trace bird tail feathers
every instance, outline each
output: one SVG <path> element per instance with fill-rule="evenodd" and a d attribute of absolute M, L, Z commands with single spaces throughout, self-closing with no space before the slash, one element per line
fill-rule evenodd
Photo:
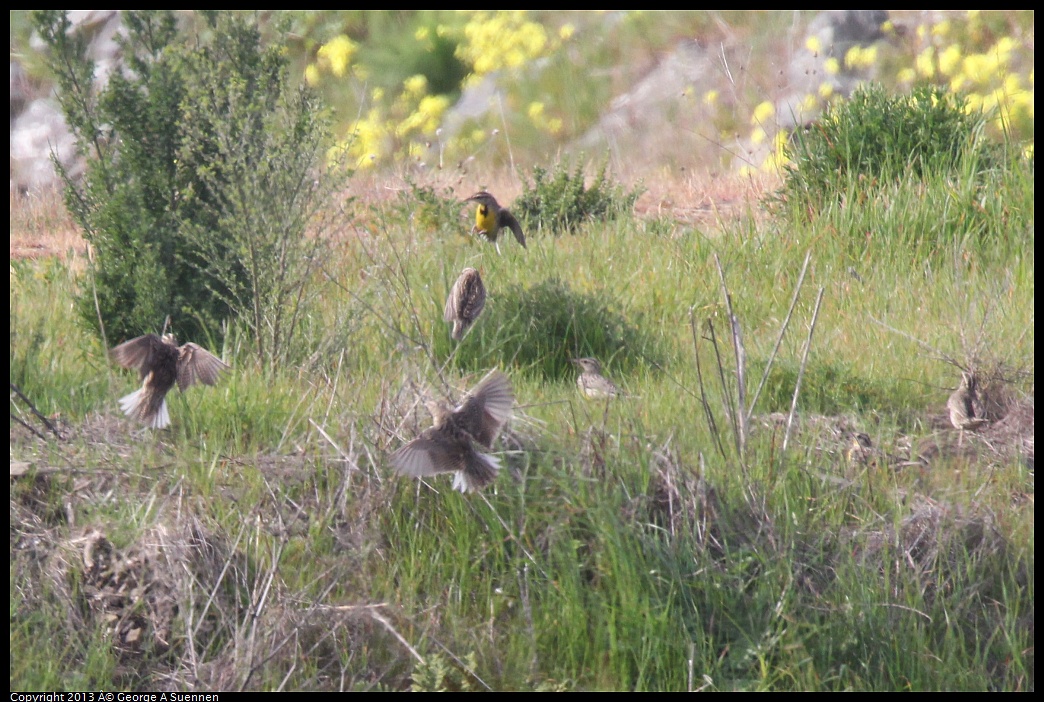
<path fill-rule="evenodd" d="M 464 470 L 459 471 L 454 474 L 453 487 L 463 493 L 482 488 L 494 481 L 500 469 L 499 459 L 491 455 L 475 452 L 473 459 L 468 461 Z"/>
<path fill-rule="evenodd" d="M 123 397 L 119 401 L 120 408 L 127 416 L 140 422 L 153 429 L 163 429 L 171 424 L 165 397 L 161 402 L 158 410 L 150 415 L 150 408 L 152 404 L 151 393 L 146 392 L 147 388 L 143 387 Z"/>

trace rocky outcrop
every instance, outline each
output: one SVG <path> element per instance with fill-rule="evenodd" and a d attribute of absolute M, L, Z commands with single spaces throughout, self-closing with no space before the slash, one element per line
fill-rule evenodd
<path fill-rule="evenodd" d="M 76 152 L 75 139 L 67 125 L 51 88 L 41 89 L 30 79 L 22 65 L 12 58 L 10 82 L 10 191 L 23 194 L 44 188 L 54 188 L 58 180 L 52 160 L 52 154 L 73 177 L 78 177 L 84 170 L 83 161 Z M 89 10 L 69 12 L 73 31 L 86 34 L 89 38 L 88 55 L 96 64 L 95 81 L 98 86 L 105 85 L 112 70 L 119 65 L 120 52 L 116 40 L 121 25 L 118 11 Z M 32 50 L 41 51 L 45 47 L 38 37 L 31 42 Z"/>

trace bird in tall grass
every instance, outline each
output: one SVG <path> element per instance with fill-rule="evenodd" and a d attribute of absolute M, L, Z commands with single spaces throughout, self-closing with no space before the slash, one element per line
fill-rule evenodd
<path fill-rule="evenodd" d="M 452 323 L 451 338 L 459 341 L 483 311 L 486 299 L 486 291 L 478 270 L 467 266 L 462 272 L 454 284 L 447 299 L 444 311 L 444 321 Z"/>
<path fill-rule="evenodd" d="M 453 487 L 463 492 L 481 489 L 494 481 L 500 468 L 498 458 L 483 452 L 489 449 L 512 414 L 514 396 L 508 376 L 494 369 L 472 390 L 461 404 L 454 408 L 434 400 L 426 402 L 434 420 L 434 425 L 392 454 L 388 460 L 398 474 L 419 478 L 454 471 Z"/>
<path fill-rule="evenodd" d="M 497 241 L 500 230 L 505 227 L 510 229 L 522 247 L 526 249 L 526 240 L 520 224 L 516 217 L 507 209 L 499 205 L 494 196 L 486 191 L 480 191 L 465 200 L 465 202 L 476 202 L 478 206 L 476 213 L 476 223 L 471 233 L 480 233 L 494 244 L 499 255 L 500 251 Z"/>
<path fill-rule="evenodd" d="M 583 370 L 577 379 L 577 385 L 581 393 L 588 398 L 615 398 L 619 393 L 617 386 L 608 378 L 603 375 L 600 362 L 596 358 L 586 357 L 571 360 Z"/>
<path fill-rule="evenodd" d="M 197 382 L 214 386 L 223 371 L 228 370 L 230 366 L 203 348 L 193 343 L 187 343 L 179 347 L 174 336 L 170 334 L 159 336 L 150 333 L 125 342 L 110 350 L 112 357 L 121 367 L 139 369 L 143 383 L 140 389 L 119 399 L 120 408 L 128 416 L 154 429 L 169 427 L 170 418 L 165 398 L 176 382 L 182 392 Z"/>
<path fill-rule="evenodd" d="M 983 406 L 978 394 L 978 380 L 974 373 L 968 372 L 962 372 L 962 379 L 956 390 L 950 396 L 947 402 L 947 407 L 951 424 L 960 431 L 959 446 L 963 441 L 963 434 L 965 430 L 976 429 L 986 422 L 983 416 Z"/>

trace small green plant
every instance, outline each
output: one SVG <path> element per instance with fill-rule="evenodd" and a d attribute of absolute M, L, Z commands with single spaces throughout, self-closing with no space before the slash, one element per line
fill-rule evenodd
<path fill-rule="evenodd" d="M 515 201 L 513 206 L 516 216 L 528 222 L 528 229 L 546 229 L 557 234 L 564 232 L 574 233 L 581 224 L 588 221 L 605 221 L 630 211 L 642 191 L 641 186 L 629 192 L 609 176 L 607 163 L 603 165 L 589 188 L 585 186 L 585 176 L 580 166 L 572 174 L 566 165 L 558 164 L 550 172 L 540 167 L 534 167 L 532 184 L 523 176 L 525 191 Z"/>
<path fill-rule="evenodd" d="M 818 211 L 830 203 L 841 201 L 855 186 L 862 192 L 877 183 L 892 183 L 910 178 L 925 179 L 932 174 L 963 171 L 970 166 L 974 173 L 995 167 L 998 159 L 997 147 L 987 141 L 984 134 L 985 120 L 981 115 L 967 112 L 963 99 L 933 86 L 918 87 L 909 95 L 890 95 L 881 86 L 871 85 L 856 91 L 848 100 L 838 102 L 806 131 L 797 133 L 788 150 L 794 165 L 785 167 L 785 182 L 778 196 L 780 201 L 802 206 L 802 210 Z"/>
<path fill-rule="evenodd" d="M 407 189 L 399 192 L 395 209 L 404 221 L 412 221 L 412 225 L 416 230 L 447 232 L 457 231 L 463 233 L 461 218 L 462 204 L 452 193 L 452 188 L 444 187 L 441 194 L 433 185 L 419 185 L 408 177 L 406 181 Z"/>
<path fill-rule="evenodd" d="M 414 669 L 412 676 L 411 690 L 417 692 L 476 691 L 477 689 L 469 675 L 450 664 L 444 657 L 438 654 L 434 654 L 427 657 L 426 661 L 418 664 Z M 470 670 L 474 670 L 477 666 L 474 652 L 464 656 L 464 662 Z"/>

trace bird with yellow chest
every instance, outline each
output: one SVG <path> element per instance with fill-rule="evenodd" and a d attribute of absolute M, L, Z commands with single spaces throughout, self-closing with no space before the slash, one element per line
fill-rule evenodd
<path fill-rule="evenodd" d="M 494 244 L 499 255 L 500 251 L 497 241 L 500 230 L 504 228 L 510 229 L 522 247 L 526 249 L 526 240 L 519 221 L 508 209 L 501 206 L 493 195 L 483 190 L 466 199 L 465 202 L 476 202 L 478 205 L 475 219 L 476 223 L 472 229 L 472 234 L 479 233 Z"/>

